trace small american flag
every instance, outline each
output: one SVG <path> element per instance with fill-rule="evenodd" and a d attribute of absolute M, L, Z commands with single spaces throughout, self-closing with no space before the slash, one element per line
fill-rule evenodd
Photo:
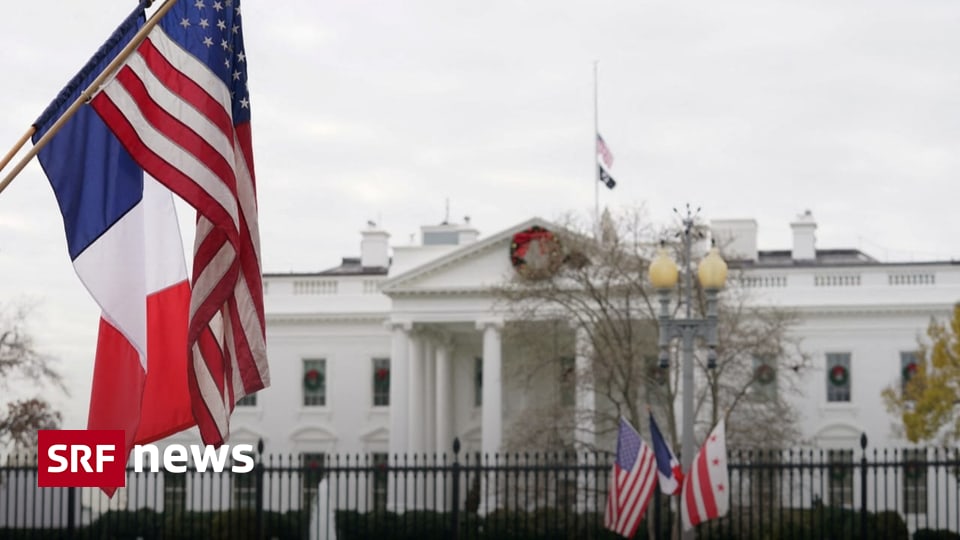
<path fill-rule="evenodd" d="M 604 522 L 605 527 L 627 538 L 632 537 L 636 531 L 652 496 L 656 478 L 655 456 L 651 448 L 642 441 L 639 434 L 625 419 L 621 417 L 619 428 L 616 459 L 614 463 L 609 486 Z"/>
<path fill-rule="evenodd" d="M 684 480 L 681 498 L 681 512 L 684 530 L 688 530 L 700 523 L 726 515 L 729 510 L 729 477 L 727 462 L 724 421 L 721 420 L 698 451 Z"/>
<path fill-rule="evenodd" d="M 598 155 L 606 166 L 607 168 L 611 168 L 613 163 L 614 158 L 612 153 L 607 146 L 601 135 L 598 133 L 596 138 L 597 150 Z"/>
<path fill-rule="evenodd" d="M 176 3 L 91 103 L 138 164 L 197 210 L 192 290 L 188 336 L 188 375 L 193 411 L 204 443 L 220 445 L 229 437 L 229 417 L 237 400 L 270 384 L 267 364 L 256 194 L 251 145 L 249 93 L 247 87 L 247 60 L 242 36 L 240 0 L 182 0 Z"/>

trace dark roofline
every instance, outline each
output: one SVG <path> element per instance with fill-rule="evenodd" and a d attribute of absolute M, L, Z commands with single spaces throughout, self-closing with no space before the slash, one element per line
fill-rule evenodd
<path fill-rule="evenodd" d="M 863 252 L 858 249 L 846 248 L 848 249 L 816 249 L 817 260 L 811 260 L 798 261 L 791 259 L 791 250 L 758 250 L 758 261 L 742 260 L 731 260 L 727 261 L 731 268 L 742 269 L 758 269 L 811 268 L 816 267 L 839 268 L 870 267 L 898 267 L 921 266 L 955 266 L 960 265 L 960 261 L 952 260 L 907 261 L 882 262 Z M 828 257 L 835 257 L 849 255 L 854 260 L 821 260 L 821 256 Z M 768 257 L 768 261 L 763 260 L 764 256 Z"/>
<path fill-rule="evenodd" d="M 263 273 L 263 277 L 309 277 L 332 276 L 373 276 L 377 275 L 386 276 L 388 272 L 389 267 L 366 267 L 360 266 L 360 257 L 344 257 L 340 266 L 316 272 Z"/>

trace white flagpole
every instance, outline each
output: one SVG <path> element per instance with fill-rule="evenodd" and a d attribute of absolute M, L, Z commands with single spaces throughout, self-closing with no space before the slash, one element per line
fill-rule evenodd
<path fill-rule="evenodd" d="M 594 175 L 595 197 L 595 233 L 598 240 L 600 236 L 599 190 L 600 177 L 599 168 L 597 157 L 599 129 L 598 128 L 598 61 L 594 61 L 594 133 L 592 149 L 592 162 Z"/>

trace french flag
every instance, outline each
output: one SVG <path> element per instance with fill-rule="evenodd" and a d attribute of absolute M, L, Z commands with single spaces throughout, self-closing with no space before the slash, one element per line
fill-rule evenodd
<path fill-rule="evenodd" d="M 52 187 L 63 217 L 69 254 L 78 276 L 102 310 L 101 316 L 87 429 L 124 429 L 128 454 L 135 444 L 152 442 L 194 425 L 187 382 L 186 345 L 190 290 L 173 197 L 167 189 L 144 174 L 91 107 L 84 105 L 37 155 Z M 142 4 L 120 27 L 35 123 L 37 141 L 143 24 Z"/>
<path fill-rule="evenodd" d="M 650 427 L 652 443 L 656 460 L 659 484 L 662 492 L 669 495 L 672 495 L 680 493 L 683 481 L 683 475 L 680 463 L 667 444 L 660 431 L 651 412 L 650 417 Z"/>

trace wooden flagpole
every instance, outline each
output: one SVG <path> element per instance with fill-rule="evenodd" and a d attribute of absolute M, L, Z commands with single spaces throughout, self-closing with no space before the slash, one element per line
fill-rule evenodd
<path fill-rule="evenodd" d="M 16 154 L 33 135 L 37 131 L 36 126 L 31 126 L 4 157 L 0 163 L 0 171 L 2 171 Z"/>
<path fill-rule="evenodd" d="M 91 100 L 93 96 L 105 82 L 135 50 L 151 31 L 174 5 L 177 0 L 166 0 L 130 41 L 87 88 L 81 94 L 29 151 L 0 182 L 0 194 L 13 180 L 75 113 L 85 104 Z M 34 133 L 37 127 L 33 126 L 17 146 L 8 153 L 10 159 Z M 9 159 L 5 157 L 3 163 L 4 167 Z"/>

